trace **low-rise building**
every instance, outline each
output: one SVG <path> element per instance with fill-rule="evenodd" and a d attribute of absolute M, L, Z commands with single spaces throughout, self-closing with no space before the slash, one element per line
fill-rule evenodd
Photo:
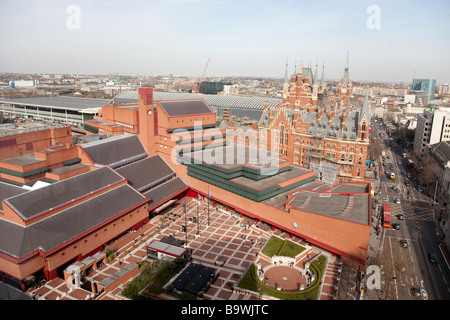
<path fill-rule="evenodd" d="M 103 245 L 130 229 L 137 228 L 148 221 L 148 199 L 130 186 L 124 178 L 107 166 L 99 166 L 93 170 L 31 191 L 0 182 L 2 210 L 0 220 L 0 273 L 2 280 L 25 290 L 31 283 L 33 279 L 44 277 L 49 280 L 59 276 L 63 278 L 64 269 L 74 261 L 81 260 L 103 249 Z"/>
<path fill-rule="evenodd" d="M 38 121 L 25 121 L 17 120 L 13 122 L 7 122 L 0 125 L 0 160 L 33 153 L 51 146 L 57 145 L 68 145 L 72 144 L 72 133 L 70 127 L 62 124 L 50 123 Z"/>

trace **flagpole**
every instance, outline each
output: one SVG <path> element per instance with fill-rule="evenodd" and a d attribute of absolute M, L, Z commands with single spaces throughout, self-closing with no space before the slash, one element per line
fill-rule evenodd
<path fill-rule="evenodd" d="M 185 237 L 186 245 L 188 244 L 187 233 L 187 208 L 186 199 L 185 202 Z"/>
<path fill-rule="evenodd" d="M 197 205 L 197 222 L 198 228 L 197 235 L 198 235 L 200 234 L 199 229 L 199 200 L 198 198 Z"/>
<path fill-rule="evenodd" d="M 209 214 L 210 216 L 210 203 L 211 193 L 209 185 L 208 188 L 208 227 L 210 224 L 210 219 Z"/>

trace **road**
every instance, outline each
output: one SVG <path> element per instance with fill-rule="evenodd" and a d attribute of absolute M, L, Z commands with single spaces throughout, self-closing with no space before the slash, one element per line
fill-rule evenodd
<path fill-rule="evenodd" d="M 379 194 L 375 197 L 382 203 L 389 203 L 392 211 L 392 225 L 398 224 L 399 229 L 389 228 L 382 228 L 381 247 L 381 256 L 379 260 L 382 265 L 382 282 L 385 290 L 384 297 L 388 299 L 412 300 L 450 300 L 450 268 L 440 248 L 442 238 L 436 221 L 440 208 L 433 205 L 430 198 L 418 190 L 414 175 L 409 171 L 401 148 L 394 144 L 391 140 L 387 140 L 389 147 L 385 146 L 385 166 L 380 160 L 380 183 Z M 382 130 L 373 125 L 373 135 L 384 144 L 389 137 L 385 134 L 379 134 Z M 437 262 L 429 262 L 428 253 L 435 253 Z M 395 173 L 395 180 L 389 177 L 390 171 Z M 416 288 L 420 294 L 414 295 L 412 288 Z M 401 246 L 402 240 L 406 240 L 407 247 Z M 403 220 L 398 218 L 403 214 Z M 400 199 L 399 204 L 394 200 Z M 410 185 L 405 185 L 408 180 Z M 420 215 L 416 210 L 420 209 Z"/>

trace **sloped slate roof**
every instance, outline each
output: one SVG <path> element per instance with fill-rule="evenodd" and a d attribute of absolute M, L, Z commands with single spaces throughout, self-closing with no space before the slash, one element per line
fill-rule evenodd
<path fill-rule="evenodd" d="M 15 258 L 21 258 L 34 251 L 40 249 L 44 252 L 48 252 L 62 244 L 79 236 L 95 227 L 100 225 L 115 217 L 134 206 L 139 204 L 147 199 L 128 185 L 125 184 L 74 206 L 28 226 L 23 226 L 12 223 L 6 220 L 0 219 L 0 251 Z"/>
<path fill-rule="evenodd" d="M 33 190 L 5 199 L 5 202 L 11 207 L 25 220 L 31 219 L 35 216 L 52 209 L 70 202 L 74 200 L 106 187 L 124 180 L 121 176 L 108 167 L 102 167 L 61 181 L 60 181 L 39 189 Z"/>
<path fill-rule="evenodd" d="M 6 183 L 0 182 L 0 212 L 3 212 L 2 201 L 5 199 L 21 194 L 27 192 L 27 190 L 20 187 L 16 186 Z"/>
<path fill-rule="evenodd" d="M 144 195 L 150 198 L 149 209 L 153 206 L 157 204 L 172 195 L 182 190 L 188 186 L 181 177 L 176 178 L 172 179 L 161 185 L 144 193 Z"/>
<path fill-rule="evenodd" d="M 436 144 L 435 147 L 440 153 L 444 159 L 444 160 L 449 161 L 450 161 L 450 146 L 449 142 L 445 141 L 443 141 Z"/>
<path fill-rule="evenodd" d="M 191 115 L 206 114 L 215 113 L 203 100 L 179 100 L 177 101 L 159 101 L 158 103 L 170 117 Z"/>
<path fill-rule="evenodd" d="M 306 123 L 311 123 L 307 133 L 318 135 L 336 137 L 338 138 L 355 139 L 357 135 L 358 120 L 360 116 L 361 111 L 357 110 L 353 110 L 349 112 L 344 123 L 344 129 L 341 129 L 342 118 L 338 115 L 334 117 L 329 125 L 328 124 L 329 117 L 325 112 L 317 124 L 317 113 L 313 112 L 308 112 L 304 110 L 300 111 L 303 121 Z M 261 114 L 260 124 L 264 126 L 269 126 L 270 109 Z M 285 110 L 289 123 L 292 124 L 294 117 L 292 111 Z M 279 111 L 275 107 L 274 113 L 274 117 L 276 117 Z"/>
<path fill-rule="evenodd" d="M 103 164 L 111 166 L 113 168 L 117 168 L 123 165 L 142 159 L 146 158 L 148 154 L 137 135 L 131 135 L 129 136 L 120 136 L 93 142 L 82 145 L 81 146 L 95 163 Z"/>
<path fill-rule="evenodd" d="M 142 191 L 149 188 L 158 183 L 175 175 L 175 171 L 168 165 L 160 155 L 154 155 L 154 156 L 135 162 L 117 169 L 116 170 L 119 174 L 123 176 L 127 179 L 129 184 L 139 191 Z"/>

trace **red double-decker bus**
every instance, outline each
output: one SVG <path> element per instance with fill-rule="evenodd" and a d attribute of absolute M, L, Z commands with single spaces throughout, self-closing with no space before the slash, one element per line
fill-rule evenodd
<path fill-rule="evenodd" d="M 387 228 L 390 227 L 391 227 L 391 212 L 390 205 L 388 204 L 384 204 L 383 207 L 383 226 Z"/>

